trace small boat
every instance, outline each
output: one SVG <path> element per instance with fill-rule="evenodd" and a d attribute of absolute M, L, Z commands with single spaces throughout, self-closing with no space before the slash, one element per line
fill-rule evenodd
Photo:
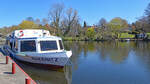
<path fill-rule="evenodd" d="M 59 37 L 50 35 L 49 31 L 40 29 L 27 29 L 23 30 L 16 30 L 12 32 L 8 37 L 7 35 L 5 46 L 3 47 L 5 51 L 9 52 L 10 56 L 20 61 L 37 65 L 49 66 L 58 66 L 62 67 L 66 65 L 68 63 L 69 59 L 72 55 L 72 51 L 68 51 L 64 50 L 64 45 L 63 47 L 62 39 Z"/>

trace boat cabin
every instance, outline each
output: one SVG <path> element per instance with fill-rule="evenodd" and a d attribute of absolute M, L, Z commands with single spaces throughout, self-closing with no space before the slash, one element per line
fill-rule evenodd
<path fill-rule="evenodd" d="M 49 31 L 45 30 L 14 30 L 16 31 L 12 32 L 11 36 L 10 34 L 6 41 L 6 44 L 10 47 L 12 51 L 17 53 L 22 52 L 27 53 L 25 52 L 31 53 L 35 53 L 33 52 L 40 53 L 55 52 L 60 52 L 64 51 L 63 42 L 62 44 L 62 39 L 60 37 L 52 36 L 50 35 Z"/>

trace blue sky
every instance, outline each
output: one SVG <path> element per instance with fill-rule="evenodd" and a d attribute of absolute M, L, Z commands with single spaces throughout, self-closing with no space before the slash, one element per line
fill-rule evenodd
<path fill-rule="evenodd" d="M 129 23 L 136 21 L 138 17 L 142 16 L 144 15 L 144 11 L 150 1 L 148 0 L 0 0 L 0 27 L 7 26 L 15 25 L 19 24 L 23 20 L 30 16 L 34 18 L 34 19 L 39 18 L 39 19 L 46 18 L 47 18 L 48 12 L 52 4 L 57 3 L 64 3 L 65 7 L 71 7 L 77 10 L 81 19 L 81 23 L 82 22 L 85 20 L 90 25 L 97 23 L 99 19 L 103 17 L 104 18 L 108 21 L 115 17 L 120 17 L 124 19 L 128 20 Z"/>

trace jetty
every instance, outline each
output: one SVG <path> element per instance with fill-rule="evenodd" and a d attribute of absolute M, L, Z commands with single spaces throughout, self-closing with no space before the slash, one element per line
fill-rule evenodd
<path fill-rule="evenodd" d="M 33 80 L 32 79 L 25 71 L 24 73 L 24 70 L 18 66 L 15 62 L 16 61 L 14 61 L 8 56 L 4 56 L 0 51 L 0 84 L 35 84 L 37 83 Z"/>

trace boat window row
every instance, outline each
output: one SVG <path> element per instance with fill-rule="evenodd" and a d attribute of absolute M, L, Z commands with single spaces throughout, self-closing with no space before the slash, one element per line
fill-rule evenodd
<path fill-rule="evenodd" d="M 21 47 L 20 51 L 23 52 L 36 52 L 36 44 L 35 40 L 32 40 L 28 41 L 21 41 Z M 39 41 L 40 45 L 40 47 L 41 51 L 45 51 L 58 50 L 57 42 L 55 41 Z M 63 46 L 62 42 L 60 39 L 59 42 L 60 50 L 64 49 Z"/>

